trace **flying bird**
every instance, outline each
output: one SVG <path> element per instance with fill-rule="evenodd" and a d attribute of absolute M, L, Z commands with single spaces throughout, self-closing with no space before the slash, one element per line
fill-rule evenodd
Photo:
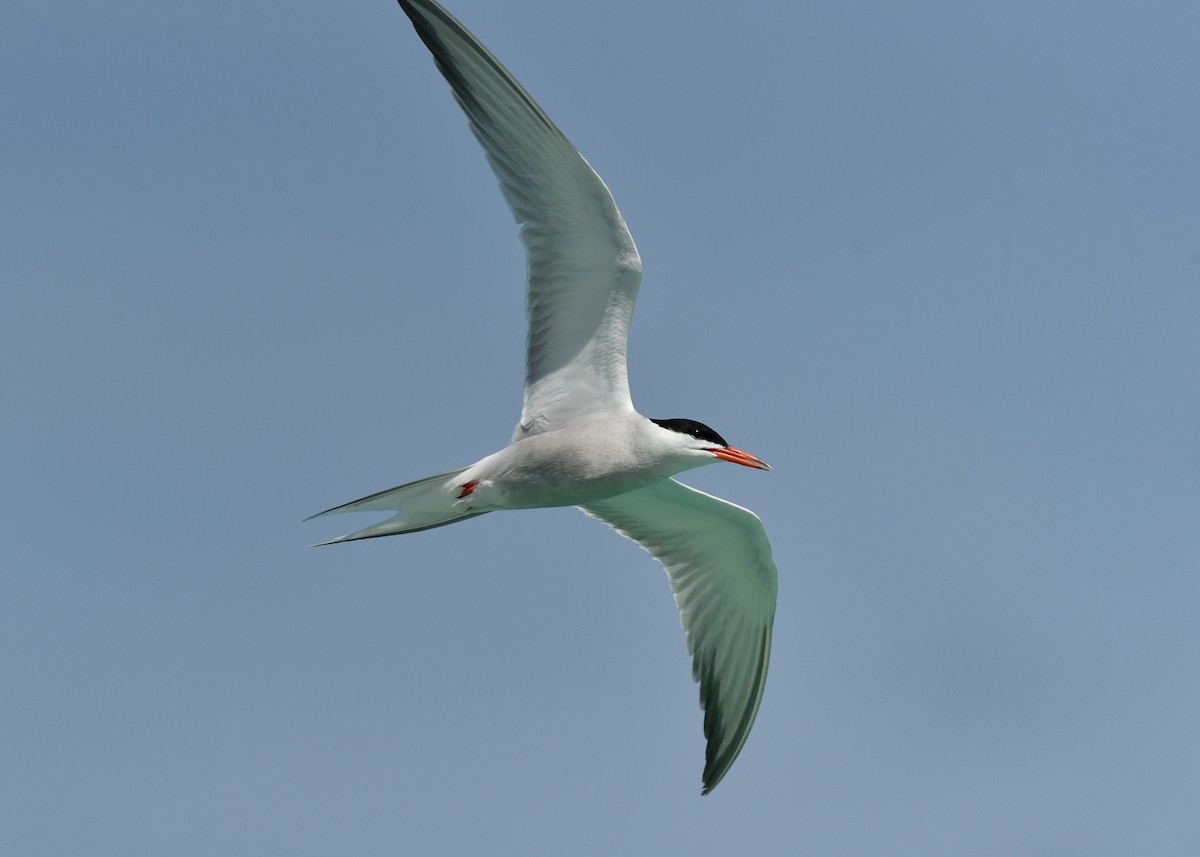
<path fill-rule="evenodd" d="M 639 545 L 665 568 L 680 614 L 700 693 L 707 742 L 702 794 L 707 794 L 720 782 L 744 746 L 759 709 L 767 673 L 777 589 L 777 570 L 761 520 L 748 510 L 673 480 L 681 471 L 722 461 L 768 471 L 766 462 L 733 446 L 705 424 L 690 419 L 648 419 L 634 410 L 628 386 L 626 358 L 628 332 L 641 277 L 640 255 L 606 185 L 518 82 L 468 30 L 433 0 L 398 0 L 463 109 L 518 223 L 527 258 L 526 307 L 528 322 L 524 399 L 521 416 L 509 445 L 469 466 L 421 479 L 328 510 L 312 517 L 351 512 L 394 512 L 389 519 L 322 544 L 330 544 L 432 529 L 498 510 L 576 506 Z"/>

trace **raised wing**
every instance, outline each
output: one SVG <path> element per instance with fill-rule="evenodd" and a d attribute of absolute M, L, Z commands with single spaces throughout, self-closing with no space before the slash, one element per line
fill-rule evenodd
<path fill-rule="evenodd" d="M 632 409 L 626 371 L 626 343 L 641 273 L 640 256 L 605 184 L 514 78 L 471 33 L 433 0 L 399 0 L 464 110 L 519 224 L 527 258 L 526 308 L 528 321 L 526 377 L 523 412 L 514 439 Z"/>
<path fill-rule="evenodd" d="M 756 514 L 670 479 L 581 508 L 637 543 L 663 565 L 669 577 L 693 662 L 693 677 L 699 684 L 707 743 L 703 794 L 707 794 L 717 785 L 741 751 L 757 715 L 766 679 L 777 590 L 777 571 L 762 523 Z"/>

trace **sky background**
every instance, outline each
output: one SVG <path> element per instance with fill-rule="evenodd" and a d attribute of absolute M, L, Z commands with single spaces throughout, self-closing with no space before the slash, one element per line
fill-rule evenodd
<path fill-rule="evenodd" d="M 685 481 L 756 510 L 770 533 L 781 576 L 772 666 L 760 716 L 743 754 L 714 794 L 701 799 L 702 719 L 667 579 L 647 556 L 572 509 L 500 514 L 422 534 L 319 549 L 305 547 L 372 519 L 299 520 L 336 503 L 471 462 L 506 443 L 519 412 L 523 363 L 523 255 L 511 217 L 449 91 L 401 11 L 391 2 L 60 3 L 10 7 L 0 32 L 0 852 L 27 855 L 611 854 L 1200 855 L 1200 5 L 1184 2 L 665 3 L 456 0 L 450 9 L 504 61 L 607 181 L 639 245 L 646 269 L 629 354 L 635 403 L 648 416 L 698 418 L 775 467 L 770 474 L 723 466 L 688 472 Z"/>

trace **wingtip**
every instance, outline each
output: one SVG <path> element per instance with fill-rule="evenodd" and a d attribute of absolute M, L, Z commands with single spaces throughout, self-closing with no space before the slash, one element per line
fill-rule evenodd
<path fill-rule="evenodd" d="M 718 768 L 710 761 L 706 760 L 706 766 L 702 776 L 702 787 L 701 796 L 707 796 L 720 784 L 732 765 L 732 760 L 730 760 L 722 767 Z"/>
<path fill-rule="evenodd" d="M 701 797 L 706 796 L 711 793 L 722 780 L 727 772 L 732 761 L 723 770 L 716 772 L 707 769 L 702 777 L 702 786 Z"/>

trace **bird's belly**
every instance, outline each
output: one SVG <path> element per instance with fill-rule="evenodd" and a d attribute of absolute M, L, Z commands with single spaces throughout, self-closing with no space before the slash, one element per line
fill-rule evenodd
<path fill-rule="evenodd" d="M 479 498 L 502 508 L 517 509 L 580 505 L 600 500 L 643 487 L 664 478 L 656 474 L 611 472 L 602 474 L 570 474 L 559 472 L 540 472 L 535 474 L 513 474 L 494 479 L 481 487 L 487 496 Z"/>
<path fill-rule="evenodd" d="M 482 478 L 472 497 L 477 508 L 512 509 L 583 505 L 650 485 L 672 475 L 669 470 L 642 462 L 635 465 L 616 464 L 604 457 L 588 457 L 542 454 L 505 461 Z"/>

